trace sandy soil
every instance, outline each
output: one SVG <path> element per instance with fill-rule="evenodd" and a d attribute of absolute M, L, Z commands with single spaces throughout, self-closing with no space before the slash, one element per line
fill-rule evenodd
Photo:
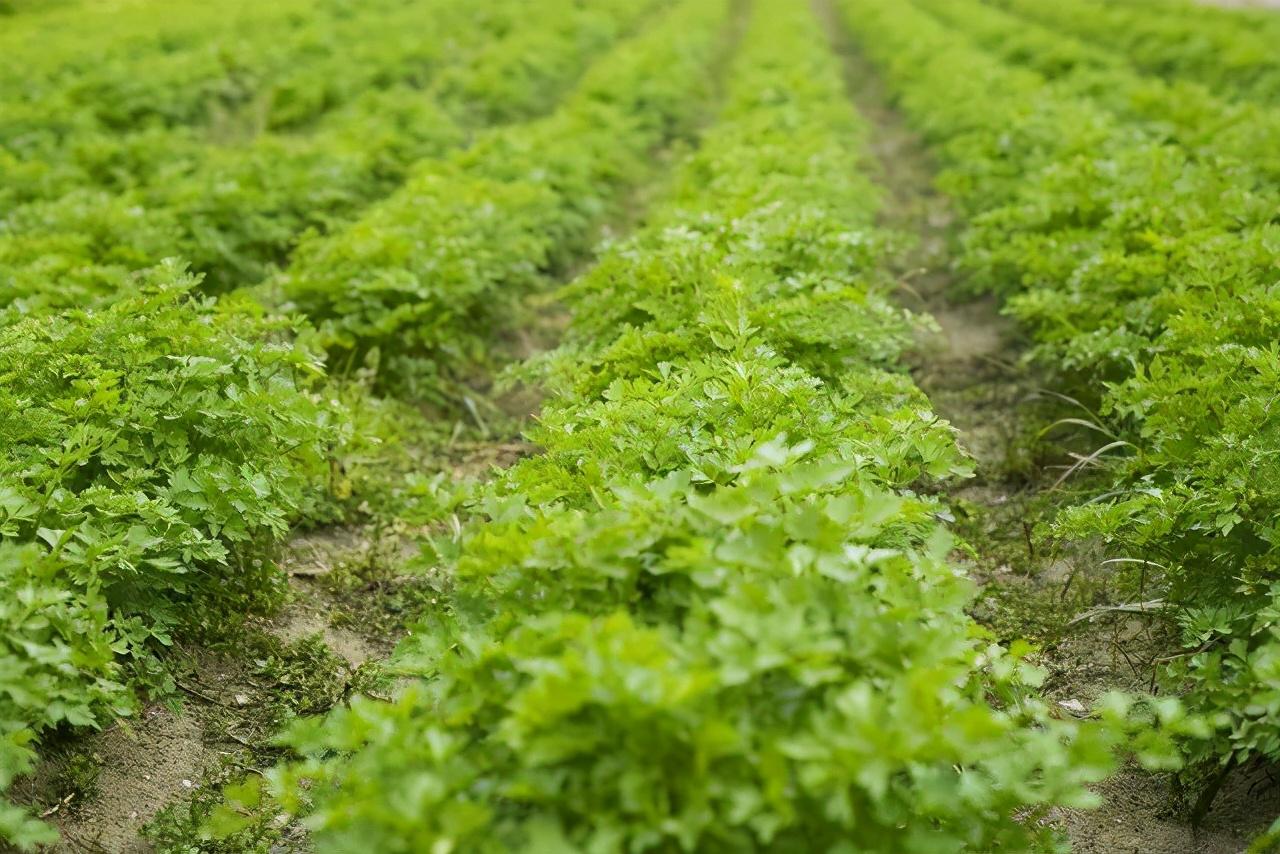
<path fill-rule="evenodd" d="M 186 699 L 178 712 L 159 706 L 146 707 L 137 717 L 121 721 L 100 734 L 89 736 L 83 747 L 101 766 L 94 797 L 51 815 L 64 839 L 54 851 L 96 854 L 147 854 L 153 848 L 139 836 L 140 830 L 166 806 L 193 792 L 205 775 L 242 746 L 234 741 L 238 717 L 261 701 L 261 688 L 246 674 L 246 663 L 227 656 L 197 654 L 192 671 L 178 684 Z M 317 634 L 353 670 L 366 661 L 386 656 L 393 639 L 370 639 L 329 621 L 334 609 L 317 582 L 342 562 L 355 559 L 370 548 L 369 542 L 358 530 L 338 528 L 299 536 L 291 543 L 281 563 L 290 576 L 291 600 L 276 617 L 260 627 L 287 644 Z"/>
<path fill-rule="evenodd" d="M 152 707 L 143 711 L 137 719 L 117 724 L 94 739 L 93 751 L 103 762 L 97 785 L 98 796 L 57 822 L 64 841 L 58 850 L 73 852 L 111 852 L 115 854 L 141 854 L 151 849 L 139 839 L 138 831 L 178 793 L 191 790 L 205 770 L 216 762 L 216 753 L 204 745 L 202 719 L 198 713 L 177 714 L 161 707 Z"/>

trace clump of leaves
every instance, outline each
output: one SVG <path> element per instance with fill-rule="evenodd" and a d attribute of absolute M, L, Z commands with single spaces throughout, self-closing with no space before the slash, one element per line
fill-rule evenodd
<path fill-rule="evenodd" d="M 264 791 L 262 776 L 255 771 L 246 772 L 239 764 L 227 762 L 219 769 L 205 775 L 189 797 L 162 810 L 144 829 L 143 834 L 161 854 L 268 854 L 274 852 L 305 850 L 302 845 L 303 830 L 291 822 Z"/>
<path fill-rule="evenodd" d="M 98 779 L 103 766 L 101 758 L 90 753 L 82 751 L 75 751 L 57 761 L 57 772 L 50 784 L 50 789 L 73 810 L 81 803 L 91 800 L 98 793 Z"/>
<path fill-rule="evenodd" d="M 341 436 L 341 417 L 311 390 L 321 370 L 314 356 L 290 342 L 291 323 L 264 316 L 246 305 L 230 307 L 188 299 L 193 280 L 168 268 L 166 282 L 140 289 L 140 294 L 99 312 L 77 312 L 14 324 L 0 331 L 0 376 L 4 377 L 1 428 L 6 452 L 0 463 L 0 531 L 7 541 L 37 543 L 64 566 L 68 589 L 96 590 L 111 607 L 116 628 L 133 644 L 166 639 L 173 625 L 199 625 L 209 617 L 184 606 L 191 600 L 221 601 L 237 590 L 254 589 L 269 575 L 272 549 L 294 519 L 323 512 L 314 487 L 324 482 L 327 448 Z"/>
<path fill-rule="evenodd" d="M 1280 376 L 1280 305 L 1275 260 L 1280 254 L 1275 152 L 1280 133 L 1276 117 L 1190 86 L 1172 90 L 1099 61 L 1081 46 L 1068 67 L 1093 66 L 1077 76 L 1051 59 L 1026 49 L 1025 22 L 960 1 L 942 19 L 975 32 L 989 51 L 956 36 L 950 26 L 912 6 L 876 0 L 846 0 L 851 25 L 886 72 L 905 110 L 926 130 L 946 164 L 945 184 L 969 215 L 962 260 L 976 285 L 1008 296 L 1007 309 L 1036 337 L 1036 354 L 1090 410 L 1080 422 L 1097 438 L 1092 452 L 1079 456 L 1077 469 L 1093 471 L 1104 487 L 1058 516 L 1053 532 L 1062 539 L 1098 541 L 1116 558 L 1107 565 L 1135 574 L 1182 630 L 1185 651 L 1166 668 L 1167 683 L 1213 723 L 1214 737 L 1187 744 L 1192 761 L 1213 760 L 1226 767 L 1260 756 L 1280 759 L 1280 709 L 1276 689 L 1280 646 L 1275 567 L 1280 557 L 1280 426 L 1274 405 Z M 1173 17 L 1156 22 L 1086 0 L 1070 0 L 1054 8 L 1018 0 L 1003 3 L 1070 30 L 1093 30 L 1174 67 L 1200 68 L 1206 43 L 1150 38 L 1153 27 L 1173 32 L 1187 25 Z M 1015 67 L 994 57 L 993 50 L 1038 69 Z M 1206 39 L 1222 37 L 1221 20 L 1203 33 Z"/>
<path fill-rule="evenodd" d="M 328 450 L 342 435 L 342 415 L 312 390 L 321 370 L 314 355 L 292 342 L 292 324 L 244 305 L 217 306 L 188 297 L 195 280 L 169 266 L 132 296 L 101 311 L 77 311 L 16 323 L 0 329 L 0 527 L 0 652 L 4 676 L 0 710 L 10 760 L 4 763 L 6 779 L 23 766 L 32 735 L 54 726 L 93 726 L 130 708 L 128 693 L 121 687 L 117 656 L 143 660 L 156 645 L 167 645 L 173 629 L 210 630 L 246 600 L 283 587 L 272 561 L 273 550 L 295 518 L 322 513 Z"/>
<path fill-rule="evenodd" d="M 320 634 L 309 636 L 291 644 L 283 644 L 273 637 L 262 638 L 259 649 L 255 651 L 255 675 L 267 681 L 271 685 L 269 693 L 277 725 L 288 718 L 326 711 L 331 708 L 342 698 L 347 687 L 349 672 L 347 664 L 330 649 Z"/>
<path fill-rule="evenodd" d="M 564 347 L 528 369 L 545 372 L 554 391 L 535 437 L 546 452 L 514 466 L 466 509 L 468 522 L 430 543 L 454 581 L 449 607 L 425 616 L 393 660 L 405 682 L 393 701 L 359 698 L 328 716 L 299 721 L 284 740 L 304 758 L 270 773 L 286 808 L 307 813 L 318 850 L 591 850 L 808 851 L 850 844 L 869 852 L 1056 850 L 1052 832 L 1034 820 L 1050 805 L 1087 806 L 1097 801 L 1086 785 L 1105 776 L 1132 714 L 1143 720 L 1135 750 L 1150 764 L 1177 762 L 1170 736 L 1192 728 L 1175 702 L 1142 707 L 1113 696 L 1098 708 L 1104 723 L 1058 719 L 1033 690 L 1044 674 L 1027 662 L 1026 644 L 1003 650 L 966 616 L 973 586 L 948 559 L 951 543 L 921 485 L 970 472 L 951 431 L 896 366 L 915 321 L 890 305 L 869 266 L 875 263 L 874 195 L 857 173 L 859 132 L 817 20 L 805 4 L 764 0 L 736 61 L 724 116 L 681 170 L 670 203 L 567 292 L 576 314 Z"/>

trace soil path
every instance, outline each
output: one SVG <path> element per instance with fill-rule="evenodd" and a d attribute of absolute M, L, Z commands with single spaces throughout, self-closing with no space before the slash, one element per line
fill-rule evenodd
<path fill-rule="evenodd" d="M 906 307 L 932 316 L 938 328 L 919 343 L 912 374 L 938 413 L 957 428 L 959 442 L 976 460 L 976 476 L 948 490 L 959 516 L 968 508 L 967 537 L 980 551 L 970 570 L 987 588 L 1009 587 L 1030 597 L 1057 599 L 1088 555 L 1037 554 L 1029 534 L 1037 503 L 1054 477 L 1024 447 L 1029 426 L 1043 424 L 1037 383 L 1023 365 L 1016 330 L 991 297 L 962 299 L 951 261 L 955 219 L 947 200 L 932 187 L 936 169 L 921 139 L 902 122 L 875 71 L 851 43 L 829 0 L 813 0 L 844 63 L 849 96 L 870 127 L 868 168 L 885 192 L 879 224 L 916 240 L 891 262 L 902 285 L 901 300 Z M 1234 775 L 1199 829 L 1190 827 L 1172 807 L 1170 780 L 1128 767 L 1097 788 L 1106 803 L 1094 811 L 1056 811 L 1050 818 L 1067 833 L 1076 854 L 1239 854 L 1280 810 L 1280 792 L 1262 773 Z M 1071 711 L 1109 689 L 1144 690 L 1150 668 L 1130 667 L 1119 650 L 1151 641 L 1149 626 L 1138 620 L 1112 620 L 1067 629 L 1045 653 L 1052 678 L 1045 688 L 1050 698 Z"/>
<path fill-rule="evenodd" d="M 92 756 L 100 767 L 92 798 L 51 815 L 63 836 L 57 851 L 139 854 L 153 850 L 139 833 L 164 807 L 194 793 L 214 770 L 241 755 L 250 740 L 236 733 L 245 729 L 272 689 L 251 675 L 252 664 L 240 655 L 193 650 L 192 662 L 176 683 L 184 702 L 178 711 L 157 704 L 149 705 L 132 718 L 119 721 L 81 746 L 80 754 Z M 317 635 L 351 673 L 368 660 L 385 657 L 391 640 L 361 635 L 349 628 L 333 624 L 334 606 L 316 583 L 343 561 L 359 561 L 372 545 L 358 532 L 345 528 L 297 537 L 287 548 L 281 564 L 289 573 L 290 599 L 277 615 L 267 620 L 251 619 L 245 628 L 274 637 L 286 645 Z M 261 734 L 244 731 L 252 740 Z"/>

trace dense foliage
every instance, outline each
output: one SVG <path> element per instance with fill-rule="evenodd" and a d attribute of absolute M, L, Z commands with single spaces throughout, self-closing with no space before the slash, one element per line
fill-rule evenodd
<path fill-rule="evenodd" d="M 731 75 L 725 109 L 640 233 L 616 245 L 566 292 L 576 318 L 563 346 L 540 364 L 554 391 L 534 435 L 544 452 L 509 469 L 473 506 L 469 525 L 432 545 L 456 584 L 449 607 L 427 618 L 398 652 L 397 668 L 412 680 L 391 703 L 369 699 L 294 729 L 287 742 L 310 758 L 276 775 L 279 794 L 306 814 L 320 851 L 525 850 L 796 850 L 925 851 L 1054 850 L 1053 834 L 1030 819 L 1050 804 L 1086 804 L 1094 798 L 1083 786 L 1108 772 L 1115 729 L 1056 720 L 1032 692 L 1037 670 L 987 640 L 963 612 L 973 587 L 948 560 L 949 539 L 917 486 L 969 471 L 948 427 L 905 376 L 891 371 L 915 322 L 887 301 L 875 270 L 881 238 L 871 224 L 876 192 L 858 173 L 860 133 L 816 21 L 803 5 L 759 2 Z M 1151 729 L 1142 738 L 1149 759 L 1168 758 L 1168 742 Z"/>
<path fill-rule="evenodd" d="M 547 3 L 548 24 L 533 29 L 515 26 L 523 4 L 494 0 L 481 15 L 457 9 L 446 16 L 409 4 L 420 15 L 430 15 L 442 41 L 408 68 L 384 68 L 384 78 L 326 106 L 306 135 L 248 131 L 248 139 L 227 144 L 200 127 L 139 128 L 135 122 L 129 131 L 78 129 L 51 130 L 55 118 L 71 108 L 39 102 L 30 129 L 0 128 L 22 162 L 5 190 L 14 203 L 0 220 L 0 304 L 24 314 L 128 293 L 132 272 L 178 256 L 204 277 L 204 290 L 225 291 L 258 282 L 286 260 L 303 233 L 332 230 L 399 186 L 412 164 L 463 145 L 471 133 L 490 124 L 519 121 L 547 111 L 592 60 L 651 8 L 642 3 L 599 3 L 586 7 L 578 0 Z M 407 22 L 394 20 L 384 25 L 402 39 Z M 386 45 L 378 34 L 365 34 L 369 44 Z M 329 68 L 323 78 L 342 77 Z"/>
<path fill-rule="evenodd" d="M 1231 162 L 1233 179 L 1250 186 L 1259 181 L 1280 179 L 1280 109 L 1219 96 L 1196 82 L 1168 82 L 1136 71 L 1123 53 L 1108 51 L 1059 31 L 1017 18 L 978 0 L 920 0 L 915 4 L 941 19 L 949 28 L 970 38 L 984 50 L 1006 62 L 1028 66 L 1051 81 L 1054 92 L 1060 97 L 1087 98 L 1129 123 L 1138 123 L 1154 138 L 1173 141 L 1197 158 Z"/>
<path fill-rule="evenodd" d="M 205 628 L 277 588 L 269 560 L 272 547 L 299 517 L 316 514 L 328 472 L 327 451 L 340 437 L 337 413 L 314 393 L 320 370 L 315 357 L 292 342 L 289 321 L 264 316 L 252 306 L 217 306 L 191 298 L 192 278 L 173 266 L 136 283 L 136 293 L 99 312 L 77 311 L 0 327 L 0 592 L 0 734 L 5 740 L 2 787 L 31 760 L 27 744 L 48 727 L 99 725 L 128 707 L 117 656 L 143 668 L 154 644 L 167 644 L 174 628 Z"/>
<path fill-rule="evenodd" d="M 12 304 L 0 323 L 0 377 L 4 377 L 0 470 L 0 587 L 12 601 L 0 615 L 0 734 L 5 738 L 0 790 L 31 766 L 33 741 L 52 728 L 97 726 L 131 708 L 133 686 L 164 687 L 165 675 L 151 656 L 178 632 L 225 629 L 229 618 L 279 596 L 282 579 L 271 558 L 292 524 L 328 515 L 336 450 L 351 427 L 326 380 L 312 330 L 241 293 L 217 302 L 194 294 L 210 288 L 186 264 L 221 273 L 216 291 L 254 282 L 260 265 L 287 249 L 302 229 L 359 207 L 397 182 L 409 163 L 463 142 L 469 127 L 520 120 L 545 110 L 599 52 L 634 27 L 652 5 L 566 1 L 541 26 L 517 26 L 519 4 L 492 3 L 485 12 L 436 14 L 435 25 L 454 29 L 447 43 L 436 47 L 426 90 L 375 77 L 343 108 L 327 109 L 307 137 L 263 136 L 229 148 L 175 125 L 125 134 L 85 127 L 67 139 L 74 152 L 102 146 L 133 153 L 97 181 L 82 173 L 58 171 L 61 143 L 37 152 L 21 129 L 5 128 L 28 163 L 83 184 L 47 201 L 36 200 L 9 210 L 0 239 Z M 621 73 L 670 66 L 669 74 L 704 74 L 714 59 L 725 6 L 683 13 L 593 72 L 583 91 L 619 82 Z M 701 102 L 706 90 L 685 82 L 638 90 L 631 114 L 622 105 L 606 132 L 627 130 L 644 153 L 670 140 Z M 48 830 L 4 804 L 0 838 L 26 845 L 48 837 Z M 602 155 L 594 171 L 577 177 L 584 194 L 597 178 L 603 191 L 625 187 L 619 158 Z M 562 133 L 587 119 L 581 94 L 559 120 L 528 126 Z M 604 202 L 577 200 L 581 231 L 599 216 Z M 545 261 L 541 249 L 521 246 L 511 264 L 534 267 Z M 54 102 L 34 125 L 42 129 L 74 107 Z M 639 173 L 637 152 L 625 153 L 632 181 Z M 283 154 L 299 155 L 290 168 L 280 169 Z M 144 137 L 152 149 L 129 149 Z M 591 118 L 610 116 L 604 104 Z M 567 261 L 574 247 L 557 247 Z"/>
<path fill-rule="evenodd" d="M 142 27 L 127 13 L 67 27 L 69 34 L 16 31 L 1 67 L 6 136 L 29 122 L 45 137 L 66 138 L 67 132 L 103 129 L 131 131 L 144 126 L 199 125 L 216 122 L 239 110 L 254 109 L 264 127 L 279 128 L 300 124 L 377 84 L 398 78 L 423 80 L 447 53 L 447 43 L 421 37 L 421 29 L 439 26 L 438 35 L 448 40 L 459 18 L 475 18 L 451 10 L 448 3 L 381 0 L 359 4 L 284 1 L 270 4 L 235 3 L 213 6 L 185 2 L 162 17 L 151 10 L 152 26 Z M 114 29 L 128 35 L 112 39 Z M 155 18 L 171 19 L 155 27 Z"/>
<path fill-rule="evenodd" d="M 806 2 L 716 0 L 301 0 L 50 4 L 0 0 L 0 822 L 0 844 L 32 849 L 57 835 L 3 796 L 51 734 L 98 728 L 173 689 L 163 651 L 177 639 L 205 637 L 282 598 L 279 544 L 296 525 L 332 520 L 356 504 L 342 462 L 471 399 L 505 353 L 530 296 L 578 273 L 560 295 L 573 316 L 558 348 L 511 371 L 549 393 L 530 439 L 538 451 L 482 484 L 430 488 L 420 563 L 440 593 L 396 652 L 393 698 L 359 697 L 280 736 L 295 758 L 271 773 L 272 795 L 309 824 L 317 851 L 1060 851 L 1051 810 L 1096 804 L 1092 790 L 1126 750 L 1151 767 L 1280 758 L 1280 278 L 1280 23 L 1168 0 L 832 0 L 935 155 L 962 221 L 958 261 L 972 286 L 999 295 L 1057 385 L 1091 411 L 1069 422 L 1103 438 L 1081 461 L 1053 534 L 1098 543 L 1140 575 L 1185 642 L 1160 688 L 1187 701 L 1107 695 L 1084 721 L 1041 699 L 1030 647 L 1002 647 L 969 616 L 976 589 L 956 560 L 940 489 L 973 467 L 901 365 L 927 320 L 896 307 L 885 258 L 903 239 L 877 228 L 877 189 L 865 178 L 866 141 L 824 26 Z M 602 230 L 640 221 L 581 273 Z"/>
<path fill-rule="evenodd" d="M 1121 3 L 1108 3 L 1097 0 L 1068 0 L 1052 4 L 1039 0 L 987 0 L 1068 34 L 1075 35 L 1120 53 L 1144 71 L 1167 78 L 1198 81 L 1231 98 L 1241 98 L 1280 107 L 1280 65 L 1274 48 L 1280 36 L 1280 24 L 1268 13 L 1245 15 L 1183 0 L 1127 0 Z"/>
<path fill-rule="evenodd" d="M 1083 503 L 1060 516 L 1056 532 L 1067 538 L 1102 538 L 1116 555 L 1148 568 L 1168 611 L 1183 630 L 1187 650 L 1167 668 L 1171 690 L 1189 689 L 1189 701 L 1216 722 L 1214 738 L 1188 745 L 1190 753 L 1234 764 L 1259 756 L 1280 758 L 1280 710 L 1274 695 L 1280 639 L 1275 608 L 1280 509 L 1280 427 L 1273 409 L 1280 369 L 1280 319 L 1275 260 L 1280 257 L 1279 196 L 1267 147 L 1252 147 L 1276 126 L 1273 112 L 1225 105 L 1193 87 L 1185 101 L 1159 86 L 1139 88 L 1125 68 L 1078 71 L 1076 59 L 1052 69 L 1022 50 L 1008 54 L 1056 77 L 1005 64 L 981 47 L 1005 36 L 1015 42 L 1028 36 L 1013 18 L 981 14 L 965 1 L 921 0 L 943 16 L 937 20 L 910 4 L 848 0 L 849 23 L 885 70 L 903 106 L 927 133 L 948 166 L 942 180 L 970 215 L 962 260 L 977 284 L 1007 296 L 1007 309 L 1036 337 L 1036 355 L 1098 411 L 1099 448 L 1091 460 L 1105 480 Z M 1217 123 L 1228 130 L 1192 138 L 1191 129 Z M 1063 42 L 1058 56 L 1082 56 L 1080 47 Z M 974 33 L 975 43 L 958 38 L 951 24 Z M 1139 117 L 1128 98 L 1144 99 Z"/>
<path fill-rule="evenodd" d="M 479 359 L 506 307 L 581 253 L 606 214 L 617 211 L 626 191 L 647 173 L 650 154 L 686 132 L 705 104 L 707 72 L 721 50 L 726 3 L 685 3 L 652 23 L 640 37 L 622 45 L 592 69 L 562 106 L 545 119 L 484 134 L 455 156 L 419 164 L 403 187 L 348 227 L 332 235 L 304 242 L 280 281 L 286 300 L 317 323 L 338 370 L 375 363 L 385 384 L 421 398 L 444 394 L 451 370 Z"/>

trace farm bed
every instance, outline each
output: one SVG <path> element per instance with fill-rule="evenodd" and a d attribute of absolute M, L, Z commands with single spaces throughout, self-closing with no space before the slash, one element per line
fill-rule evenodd
<path fill-rule="evenodd" d="M 1280 753 L 1280 349 L 1280 22 L 1262 12 L 1232 12 L 1167 0 L 829 0 L 683 0 L 453 4 L 422 0 L 202 4 L 157 19 L 155 2 L 70 0 L 42 10 L 15 1 L 0 20 L 0 793 L 0 848 L 122 851 L 1061 851 L 1266 851 L 1280 836 L 1280 790 L 1268 781 Z"/>

